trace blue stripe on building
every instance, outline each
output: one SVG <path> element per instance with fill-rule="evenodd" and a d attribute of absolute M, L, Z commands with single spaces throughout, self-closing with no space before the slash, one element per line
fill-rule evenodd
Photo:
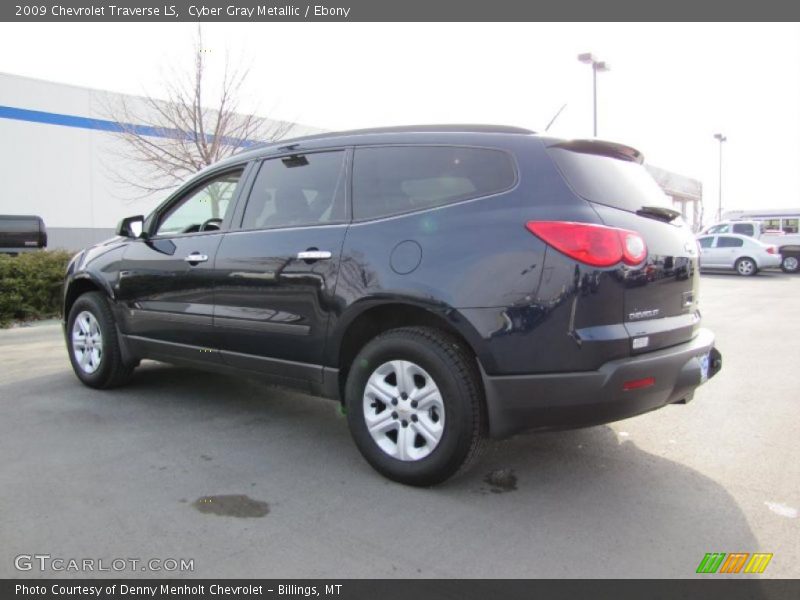
<path fill-rule="evenodd" d="M 144 136 L 174 139 L 194 139 L 193 135 L 173 129 L 119 122 L 108 120 L 32 110 L 0 105 L 0 118 L 69 127 L 118 133 L 133 133 Z M 226 145 L 244 148 L 255 146 L 258 142 L 227 137 L 222 140 Z M 214 135 L 206 134 L 205 139 L 209 143 L 214 140 Z"/>

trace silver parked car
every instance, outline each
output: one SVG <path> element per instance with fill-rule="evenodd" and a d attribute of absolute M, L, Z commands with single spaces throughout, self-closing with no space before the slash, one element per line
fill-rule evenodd
<path fill-rule="evenodd" d="M 776 247 L 744 235 L 734 234 L 727 234 L 723 235 L 703 235 L 698 238 L 698 244 L 700 248 L 700 269 L 731 269 L 743 276 L 753 276 L 761 269 L 769 267 L 780 267 L 782 258 Z"/>

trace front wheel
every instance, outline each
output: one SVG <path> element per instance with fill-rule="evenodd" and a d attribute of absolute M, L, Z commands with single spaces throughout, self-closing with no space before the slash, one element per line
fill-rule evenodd
<path fill-rule="evenodd" d="M 133 370 L 134 366 L 123 361 L 119 344 L 114 318 L 106 298 L 100 292 L 90 292 L 80 296 L 71 308 L 67 322 L 66 339 L 68 352 L 71 364 L 76 375 L 84 384 L 96 388 L 108 388 L 117 386 L 127 382 Z"/>
<path fill-rule="evenodd" d="M 737 260 L 735 264 L 735 268 L 738 274 L 742 276 L 752 276 L 757 274 L 758 270 L 757 266 L 753 259 L 748 258 L 744 257 Z"/>
<path fill-rule="evenodd" d="M 483 396 L 475 361 L 456 339 L 439 330 L 426 327 L 410 327 L 388 331 L 369 342 L 356 357 L 350 369 L 345 392 L 348 422 L 355 443 L 366 460 L 379 472 L 390 479 L 410 485 L 429 486 L 442 482 L 470 464 L 477 454 L 484 437 Z"/>
<path fill-rule="evenodd" d="M 800 261 L 796 255 L 788 255 L 783 258 L 781 265 L 782 270 L 787 273 L 797 273 L 800 269 Z"/>

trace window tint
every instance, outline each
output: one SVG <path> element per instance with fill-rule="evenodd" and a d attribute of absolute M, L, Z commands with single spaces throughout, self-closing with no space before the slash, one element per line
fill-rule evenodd
<path fill-rule="evenodd" d="M 735 247 L 743 247 L 743 240 L 738 238 L 722 236 L 718 238 L 717 246 L 718 248 Z"/>
<path fill-rule="evenodd" d="M 39 232 L 39 224 L 38 220 L 33 219 L 15 218 L 9 218 L 7 219 L 0 219 L 0 232 L 9 233 L 13 232 L 16 233 L 23 232 L 21 233 Z"/>
<path fill-rule="evenodd" d="M 243 229 L 255 229 L 310 225 L 343 221 L 345 217 L 344 174 L 344 151 L 336 151 L 292 156 L 267 160 L 261 165 L 247 204 L 242 224 Z"/>
<path fill-rule="evenodd" d="M 754 236 L 754 226 L 749 223 L 740 223 L 733 225 L 733 233 L 735 233 L 750 236 Z"/>
<path fill-rule="evenodd" d="M 242 173 L 242 169 L 226 174 L 204 183 L 177 203 L 162 217 L 156 235 L 165 235 L 197 232 L 201 230 L 207 231 L 218 230 L 222 222 L 232 208 L 232 200 Z"/>
<path fill-rule="evenodd" d="M 497 150 L 457 147 L 405 147 L 358 148 L 355 152 L 353 178 L 354 218 L 367 219 L 420 210 L 505 191 L 514 185 L 516 177 L 512 160 L 507 153 Z"/>
<path fill-rule="evenodd" d="M 699 245 L 703 248 L 710 248 L 712 245 L 713 241 L 713 237 L 704 237 L 697 240 L 699 241 Z"/>
<path fill-rule="evenodd" d="M 672 203 L 653 178 L 641 164 L 607 156 L 559 148 L 550 148 L 549 152 L 565 179 L 577 194 L 589 201 L 628 211 L 635 212 L 645 206 L 652 206 L 672 208 Z"/>

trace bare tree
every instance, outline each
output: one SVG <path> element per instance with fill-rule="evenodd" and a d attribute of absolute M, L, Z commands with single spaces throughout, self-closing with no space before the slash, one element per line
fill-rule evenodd
<path fill-rule="evenodd" d="M 144 195 L 173 188 L 192 174 L 243 149 L 262 143 L 279 140 L 289 134 L 294 124 L 283 121 L 277 121 L 240 112 L 241 93 L 249 72 L 232 66 L 229 54 L 225 55 L 222 79 L 217 97 L 207 98 L 206 65 L 201 32 L 199 26 L 194 49 L 194 68 L 186 74 L 173 69 L 163 86 L 166 95 L 162 100 L 148 95 L 133 103 L 124 96 L 108 97 L 103 108 L 107 115 L 119 128 L 117 134 L 123 143 L 118 146 L 118 156 L 141 167 L 133 172 L 114 167 L 109 168 L 117 180 L 138 190 Z"/>

